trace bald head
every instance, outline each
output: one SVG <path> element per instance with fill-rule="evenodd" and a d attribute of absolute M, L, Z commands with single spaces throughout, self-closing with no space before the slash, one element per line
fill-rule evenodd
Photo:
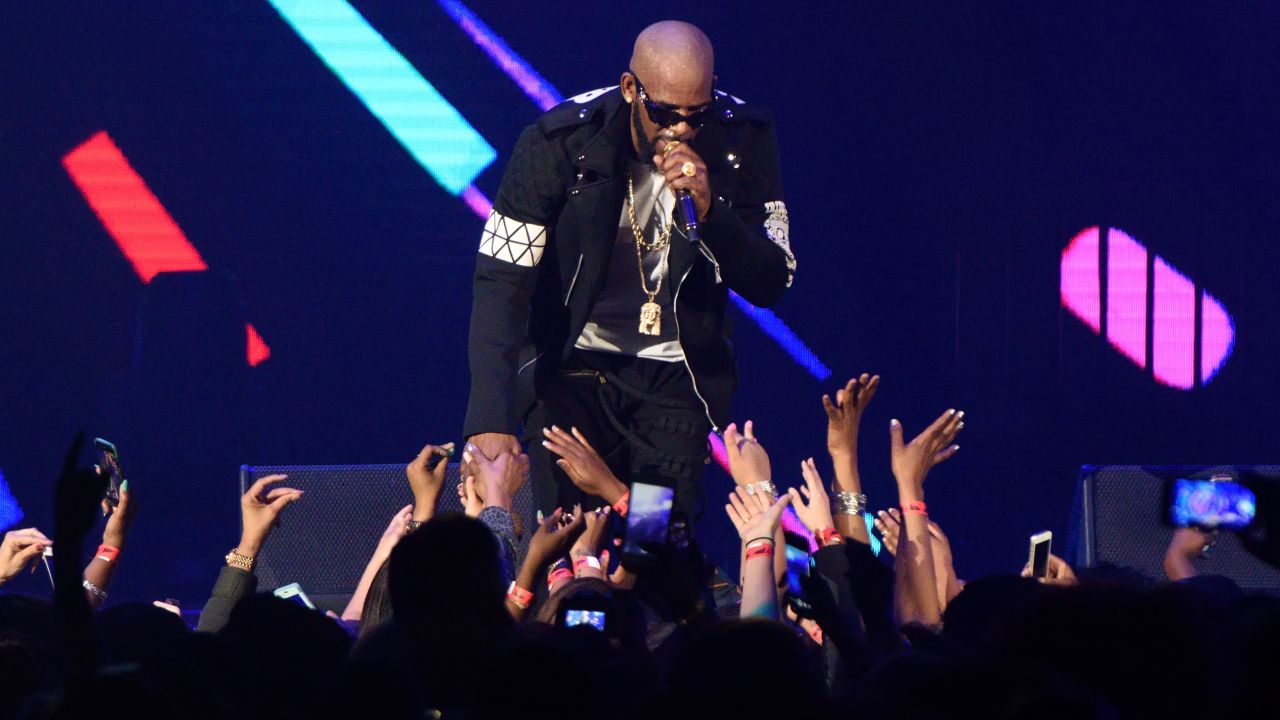
<path fill-rule="evenodd" d="M 673 104 L 683 105 L 682 98 L 709 98 L 714 72 L 714 57 L 711 42 L 703 32 L 693 25 L 678 21 L 662 21 L 645 28 L 636 39 L 630 67 L 653 93 L 668 96 Z"/>

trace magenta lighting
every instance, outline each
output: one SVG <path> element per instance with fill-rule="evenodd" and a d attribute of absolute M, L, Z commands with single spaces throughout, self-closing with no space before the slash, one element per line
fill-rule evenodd
<path fill-rule="evenodd" d="M 1121 229 L 1108 227 L 1104 246 L 1100 227 L 1094 226 L 1080 231 L 1062 252 L 1060 289 L 1062 305 L 1139 368 L 1150 369 L 1156 382 L 1185 391 L 1210 382 L 1225 364 L 1234 347 L 1235 329 L 1230 315 L 1215 297 Z"/>

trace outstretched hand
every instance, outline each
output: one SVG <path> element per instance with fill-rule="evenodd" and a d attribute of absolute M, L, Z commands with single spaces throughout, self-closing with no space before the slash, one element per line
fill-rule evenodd
<path fill-rule="evenodd" d="M 745 542 L 758 538 L 766 537 L 772 539 L 779 525 L 782 511 L 792 500 L 792 495 L 784 494 L 776 501 L 761 493 L 748 494 L 742 487 L 737 487 L 729 496 L 729 503 L 725 507 L 726 512 L 738 533 L 741 540 Z"/>
<path fill-rule="evenodd" d="M 585 528 L 586 520 L 580 504 L 574 508 L 571 514 L 566 515 L 562 509 L 558 508 L 549 516 L 542 520 L 530 540 L 526 558 L 540 569 L 546 566 L 552 559 L 565 554 L 566 550 Z"/>
<path fill-rule="evenodd" d="M 474 470 L 475 491 L 483 501 L 485 507 L 500 507 L 510 511 L 513 505 L 514 494 L 524 485 L 528 478 L 528 455 L 515 456 L 507 452 L 503 452 L 491 459 L 476 445 L 468 444 L 464 453 L 464 459 Z"/>
<path fill-rule="evenodd" d="M 878 388 L 881 376 L 864 373 L 860 377 L 849 380 L 843 389 L 838 390 L 834 402 L 826 393 L 821 398 L 828 420 L 827 444 L 830 455 L 834 458 L 846 458 L 857 457 L 857 438 L 862 416 Z"/>
<path fill-rule="evenodd" d="M 895 419 L 890 422 L 891 448 L 891 468 L 899 487 L 899 493 L 904 501 L 922 499 L 924 479 L 933 466 L 946 460 L 958 451 L 959 446 L 952 444 L 957 434 L 964 426 L 964 411 L 947 410 L 909 444 L 904 445 L 902 424 Z"/>
<path fill-rule="evenodd" d="M 575 486 L 587 494 L 601 498 L 608 504 L 613 505 L 627 493 L 627 486 L 616 477 L 600 455 L 576 427 L 567 432 L 556 426 L 543 429 L 545 447 L 560 458 L 556 463 L 568 476 Z"/>
<path fill-rule="evenodd" d="M 454 443 L 447 443 L 439 446 L 427 444 L 406 467 L 406 475 L 414 496 L 414 504 L 412 508 L 412 519 L 419 521 L 429 520 L 433 516 L 448 469 L 448 459 L 452 453 Z M 434 458 L 439 458 L 434 467 L 429 467 Z"/>
<path fill-rule="evenodd" d="M 240 543 L 236 550 L 239 554 L 255 558 L 273 528 L 277 523 L 284 508 L 302 497 L 303 491 L 291 488 L 278 487 L 268 490 L 269 486 L 287 479 L 287 475 L 275 474 L 258 479 L 241 498 L 242 534 Z"/>
<path fill-rule="evenodd" d="M 749 420 L 744 425 L 743 431 L 739 432 L 736 423 L 732 423 L 725 428 L 723 436 L 730 467 L 730 472 L 736 484 L 742 486 L 772 480 L 770 460 L 767 453 L 759 442 L 754 433 L 753 421 Z"/>
<path fill-rule="evenodd" d="M 126 478 L 119 487 L 119 500 L 116 507 L 108 509 L 108 518 L 105 526 L 102 540 L 103 544 L 118 548 L 123 548 L 136 511 L 137 505 L 129 486 L 129 482 Z"/>
<path fill-rule="evenodd" d="M 792 505 L 798 517 L 811 532 L 817 533 L 829 528 L 834 528 L 834 520 L 830 505 L 830 500 L 812 457 L 801 462 L 801 472 L 805 482 L 798 491 L 794 488 L 789 488 L 788 493 L 792 499 Z"/>

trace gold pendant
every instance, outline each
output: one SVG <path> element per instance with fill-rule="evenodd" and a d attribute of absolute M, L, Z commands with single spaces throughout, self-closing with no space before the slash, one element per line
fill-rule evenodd
<path fill-rule="evenodd" d="M 661 306 L 655 302 L 649 301 L 642 305 L 640 314 L 639 333 L 645 335 L 656 336 L 660 334 L 661 330 Z"/>

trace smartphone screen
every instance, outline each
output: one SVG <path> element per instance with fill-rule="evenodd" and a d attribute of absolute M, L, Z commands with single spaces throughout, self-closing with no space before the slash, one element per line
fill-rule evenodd
<path fill-rule="evenodd" d="M 788 602 L 799 616 L 806 616 L 811 608 L 802 586 L 802 579 L 809 575 L 811 568 L 811 558 L 808 539 L 797 533 L 784 531 L 784 540 Z"/>
<path fill-rule="evenodd" d="M 1048 562 L 1051 551 L 1052 533 L 1046 530 L 1030 537 L 1030 554 L 1031 576 L 1035 578 L 1044 578 L 1048 576 Z"/>
<path fill-rule="evenodd" d="M 671 512 L 674 501 L 674 488 L 636 481 L 632 483 L 626 525 L 623 552 L 631 555 L 644 557 L 653 555 L 652 549 L 667 543 Z"/>
<path fill-rule="evenodd" d="M 573 609 L 566 609 L 564 617 L 564 626 L 569 627 L 586 624 L 591 626 L 601 631 L 605 631 L 606 612 L 601 610 Z"/>
<path fill-rule="evenodd" d="M 119 488 L 123 481 L 118 450 L 114 444 L 102 438 L 95 438 L 93 442 L 95 447 L 99 452 L 99 467 L 102 473 L 108 477 L 108 485 L 104 495 L 104 500 L 113 508 L 119 505 Z"/>
<path fill-rule="evenodd" d="M 1219 528 L 1240 529 L 1249 525 L 1256 515 L 1256 497 L 1252 491 L 1236 482 L 1208 480 L 1176 479 L 1173 484 L 1169 513 L 1170 520 L 1175 526 L 1182 527 L 1194 526 L 1209 529 Z"/>

